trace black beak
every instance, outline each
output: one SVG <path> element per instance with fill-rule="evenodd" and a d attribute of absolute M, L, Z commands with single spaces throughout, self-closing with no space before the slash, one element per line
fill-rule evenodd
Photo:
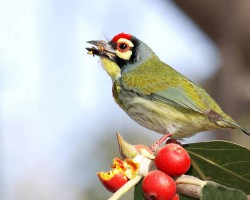
<path fill-rule="evenodd" d="M 97 47 L 85 48 L 88 50 L 88 54 L 95 55 L 102 57 L 105 57 L 109 59 L 114 61 L 116 56 L 115 52 L 111 45 L 108 43 L 102 40 L 97 40 L 99 41 L 90 41 L 86 42 L 89 43 Z"/>

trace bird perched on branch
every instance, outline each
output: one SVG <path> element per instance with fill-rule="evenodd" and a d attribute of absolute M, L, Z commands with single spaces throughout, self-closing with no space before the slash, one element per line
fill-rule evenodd
<path fill-rule="evenodd" d="M 233 128 L 238 128 L 248 135 L 250 135 L 250 133 L 237 124 L 231 117 L 224 113 L 217 103 L 206 91 L 196 84 L 159 59 L 155 53 L 143 42 L 130 34 L 120 33 L 113 38 L 110 42 L 100 40 L 87 42 L 97 47 L 86 48 L 89 54 L 96 55 L 100 57 L 102 65 L 112 80 L 113 84 L 112 90 L 114 98 L 117 103 L 134 121 L 147 128 L 162 134 L 171 133 L 173 138 L 177 139 L 187 137 L 198 132 L 214 129 Z"/>

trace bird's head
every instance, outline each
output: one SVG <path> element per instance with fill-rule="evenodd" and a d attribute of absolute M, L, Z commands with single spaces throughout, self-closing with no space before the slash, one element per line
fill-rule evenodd
<path fill-rule="evenodd" d="M 129 34 L 121 33 L 115 36 L 114 36 L 112 40 L 108 42 L 102 40 L 94 41 L 87 42 L 97 47 L 86 48 L 89 54 L 100 56 L 102 64 L 104 68 L 111 77 L 113 81 L 121 77 L 121 74 L 126 71 L 129 71 L 142 64 L 146 61 L 151 58 L 151 56 L 155 55 L 151 49 L 144 43 L 135 37 Z"/>

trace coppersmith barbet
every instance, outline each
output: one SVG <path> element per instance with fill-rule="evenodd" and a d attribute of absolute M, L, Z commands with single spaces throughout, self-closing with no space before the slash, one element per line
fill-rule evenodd
<path fill-rule="evenodd" d="M 231 117 L 224 113 L 217 103 L 206 91 L 196 84 L 159 59 L 155 53 L 143 42 L 130 34 L 120 33 L 113 38 L 109 43 L 101 40 L 97 41 L 89 41 L 88 43 L 95 45 L 97 47 L 87 48 L 90 54 L 99 56 L 103 67 L 111 78 L 113 83 L 113 95 L 116 102 L 134 121 L 147 128 L 162 134 L 171 133 L 173 138 L 177 139 L 187 137 L 198 132 L 214 129 L 231 128 L 239 128 L 249 136 L 250 133 L 237 124 Z"/>

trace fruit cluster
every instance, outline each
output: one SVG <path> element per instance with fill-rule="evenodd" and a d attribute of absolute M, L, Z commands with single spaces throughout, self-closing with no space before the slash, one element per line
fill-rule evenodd
<path fill-rule="evenodd" d="M 191 162 L 189 156 L 187 152 L 181 145 L 172 143 L 167 144 L 156 152 L 156 155 L 154 156 L 153 152 L 147 147 L 143 145 L 137 145 L 133 146 L 120 139 L 119 143 L 120 145 L 120 154 L 125 155 L 125 159 L 114 158 L 113 163 L 111 166 L 112 169 L 108 172 L 98 172 L 97 174 L 100 180 L 107 190 L 111 192 L 115 192 L 125 185 L 128 181 L 132 179 L 139 174 L 144 177 L 142 184 L 142 189 L 144 196 L 147 200 L 178 200 L 179 198 L 176 192 L 176 184 L 173 178 L 180 176 L 184 174 L 189 170 Z M 142 162 L 141 157 L 145 158 L 155 165 L 156 169 L 151 171 L 151 164 L 146 169 L 146 173 L 141 171 L 145 162 Z"/>
<path fill-rule="evenodd" d="M 154 162 L 157 169 L 152 171 L 147 174 L 143 180 L 142 185 L 142 190 L 146 199 L 149 200 L 179 200 L 178 196 L 176 193 L 176 184 L 173 178 L 180 176 L 186 173 L 189 169 L 191 163 L 190 158 L 186 150 L 181 146 L 177 144 L 170 143 L 161 148 L 157 153 Z"/>

